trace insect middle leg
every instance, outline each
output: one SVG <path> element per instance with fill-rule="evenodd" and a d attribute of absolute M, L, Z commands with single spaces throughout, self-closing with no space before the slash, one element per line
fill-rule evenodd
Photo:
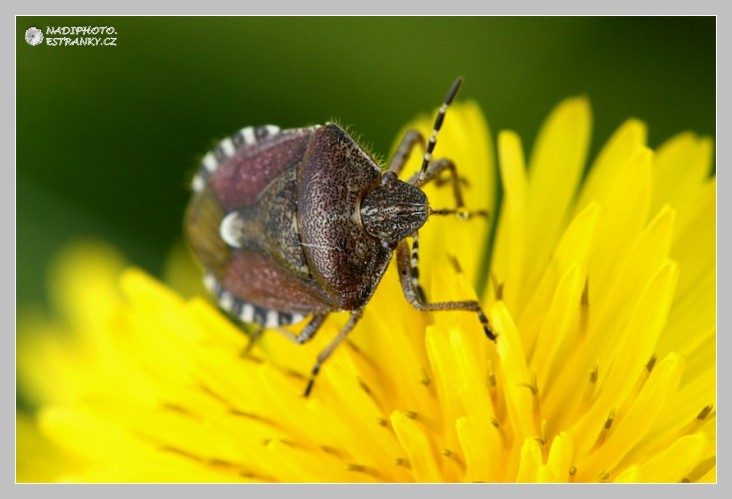
<path fill-rule="evenodd" d="M 338 346 L 347 336 L 354 327 L 362 315 L 362 308 L 351 312 L 348 322 L 343 327 L 338 334 L 325 349 L 320 352 L 313 367 L 305 390 L 303 396 L 308 397 L 314 385 L 315 380 L 323 364 Z M 294 342 L 300 344 L 306 343 L 312 339 L 325 321 L 327 314 L 322 314 L 314 316 L 301 332 L 297 335 L 286 329 L 278 329 L 279 332 Z"/>
<path fill-rule="evenodd" d="M 312 369 L 309 381 L 303 394 L 304 397 L 308 397 L 313 387 L 316 378 L 323 364 L 338 346 L 347 336 L 354 327 L 362 315 L 364 309 L 358 309 L 352 311 L 348 321 L 339 332 L 338 334 L 325 349 L 320 352 Z"/>
<path fill-rule="evenodd" d="M 418 251 L 413 247 L 411 254 L 406 240 L 402 240 L 398 244 L 396 252 L 397 265 L 402 289 L 407 300 L 412 306 L 421 311 L 471 311 L 476 313 L 486 336 L 491 340 L 496 341 L 496 335 L 491 328 L 487 318 L 479 303 L 474 300 L 425 303 L 424 294 L 419 283 L 418 260 Z"/>
<path fill-rule="evenodd" d="M 315 315 L 299 334 L 295 334 L 288 330 L 283 328 L 279 328 L 276 330 L 292 341 L 298 344 L 303 344 L 311 340 L 315 335 L 322 325 L 327 315 L 325 314 L 321 314 L 319 315 Z"/>

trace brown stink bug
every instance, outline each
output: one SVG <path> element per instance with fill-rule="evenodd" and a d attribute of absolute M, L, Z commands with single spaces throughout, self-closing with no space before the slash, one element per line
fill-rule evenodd
<path fill-rule="evenodd" d="M 395 250 L 404 297 L 420 311 L 474 310 L 488 338 L 496 339 L 478 301 L 427 303 L 418 281 L 418 231 L 431 215 L 456 214 L 464 219 L 476 214 L 464 210 L 459 178 L 453 161 L 431 157 L 447 109 L 463 82 L 459 77 L 450 89 L 436 117 L 431 138 L 427 144 L 421 169 L 405 182 L 397 178 L 414 146 L 426 144 L 421 134 L 414 130 L 407 132 L 385 172 L 342 128 L 332 123 L 307 128 L 282 130 L 274 126 L 248 127 L 223 141 L 205 156 L 192 184 L 194 193 L 186 214 L 185 228 L 190 246 L 205 267 L 205 283 L 223 309 L 247 323 L 257 324 L 257 335 L 267 328 L 277 328 L 298 344 L 311 340 L 330 312 L 350 311 L 350 319 L 317 358 L 304 394 L 309 395 L 321 365 L 355 326 L 387 268 Z M 453 209 L 432 209 L 421 187 L 447 171 L 457 206 Z M 281 327 L 303 320 L 307 316 L 313 317 L 298 335 Z M 406 239 L 412 239 L 411 249 Z"/>

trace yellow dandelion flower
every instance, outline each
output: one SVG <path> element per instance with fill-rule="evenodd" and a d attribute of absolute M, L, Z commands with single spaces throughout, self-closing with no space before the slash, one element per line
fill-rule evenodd
<path fill-rule="evenodd" d="M 18 481 L 137 482 L 395 482 L 602 481 L 667 482 L 716 480 L 715 197 L 711 140 L 685 132 L 652 151 L 645 144 L 645 125 L 633 119 L 622 125 L 602 149 L 584 178 L 592 118 L 586 98 L 562 101 L 545 122 L 527 163 L 518 135 L 502 131 L 496 144 L 503 192 L 488 270 L 485 249 L 490 227 L 486 220 L 431 219 L 420 235 L 424 288 L 431 301 L 481 297 L 499 339 L 487 341 L 474 314 L 466 312 L 419 313 L 405 301 L 393 267 L 385 276 L 355 331 L 327 362 L 309 399 L 301 396 L 313 359 L 337 332 L 346 318 L 332 315 L 312 343 L 297 347 L 278 334 L 267 334 L 249 355 L 242 355 L 248 339 L 204 297 L 185 298 L 138 269 L 127 267 L 114 251 L 101 244 L 80 244 L 61 255 L 51 291 L 62 318 L 20 314 L 17 357 L 21 391 L 39 407 L 32 417 L 18 414 Z M 496 213 L 493 156 L 487 125 L 475 103 L 457 104 L 449 113 L 436 153 L 455 159 L 466 182 L 466 205 Z M 451 206 L 450 190 L 430 185 L 428 193 L 433 206 Z M 412 123 L 429 133 L 431 118 Z"/>

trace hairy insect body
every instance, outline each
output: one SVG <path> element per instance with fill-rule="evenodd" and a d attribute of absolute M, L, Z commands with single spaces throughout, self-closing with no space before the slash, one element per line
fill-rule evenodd
<path fill-rule="evenodd" d="M 454 164 L 446 159 L 432 160 L 432 150 L 446 110 L 462 82 L 455 81 L 436 119 L 434 132 L 426 148 L 422 169 L 406 182 L 397 178 L 413 146 L 425 142 L 418 132 L 408 131 L 386 173 L 338 124 L 280 131 L 276 126 L 247 127 L 222 142 L 205 156 L 192 184 L 194 193 L 185 217 L 185 230 L 189 243 L 206 270 L 204 280 L 221 307 L 245 322 L 273 328 L 299 322 L 308 315 L 311 319 L 298 336 L 280 327 L 283 333 L 300 344 L 312 338 L 331 311 L 351 311 L 350 319 L 329 346 L 319 355 L 304 395 L 308 395 L 322 363 L 355 326 L 386 270 L 395 251 L 405 297 L 416 309 L 427 311 L 468 310 L 476 312 L 488 338 L 495 338 L 477 301 L 427 303 L 418 281 L 418 231 L 431 215 L 471 215 L 463 208 L 460 181 Z M 431 210 L 421 187 L 448 171 L 456 201 L 455 209 Z M 411 251 L 405 239 L 413 239 Z"/>

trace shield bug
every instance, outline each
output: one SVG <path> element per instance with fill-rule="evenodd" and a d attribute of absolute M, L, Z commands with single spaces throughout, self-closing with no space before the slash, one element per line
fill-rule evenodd
<path fill-rule="evenodd" d="M 276 328 L 298 344 L 311 340 L 331 312 L 350 311 L 350 318 L 337 335 L 318 356 L 303 395 L 308 396 L 322 364 L 356 325 L 395 253 L 403 293 L 410 304 L 420 311 L 475 311 L 487 337 L 496 339 L 478 301 L 427 302 L 419 284 L 418 261 L 418 231 L 431 215 L 455 214 L 464 219 L 479 213 L 467 211 L 463 205 L 460 177 L 452 160 L 431 158 L 445 114 L 463 82 L 459 77 L 450 89 L 436 117 L 429 142 L 416 130 L 407 131 L 386 171 L 338 125 L 331 123 L 306 128 L 282 130 L 275 126 L 247 127 L 220 142 L 216 148 L 205 155 L 192 183 L 193 195 L 186 214 L 185 228 L 190 246 L 205 268 L 205 285 L 215 296 L 221 308 L 247 323 L 255 323 L 257 335 L 267 328 Z M 445 172 L 454 191 L 455 209 L 432 209 L 421 187 L 439 178 Z M 397 178 L 413 148 L 420 145 L 426 149 L 420 170 L 405 182 Z M 311 319 L 297 336 L 282 327 L 307 318 Z"/>

